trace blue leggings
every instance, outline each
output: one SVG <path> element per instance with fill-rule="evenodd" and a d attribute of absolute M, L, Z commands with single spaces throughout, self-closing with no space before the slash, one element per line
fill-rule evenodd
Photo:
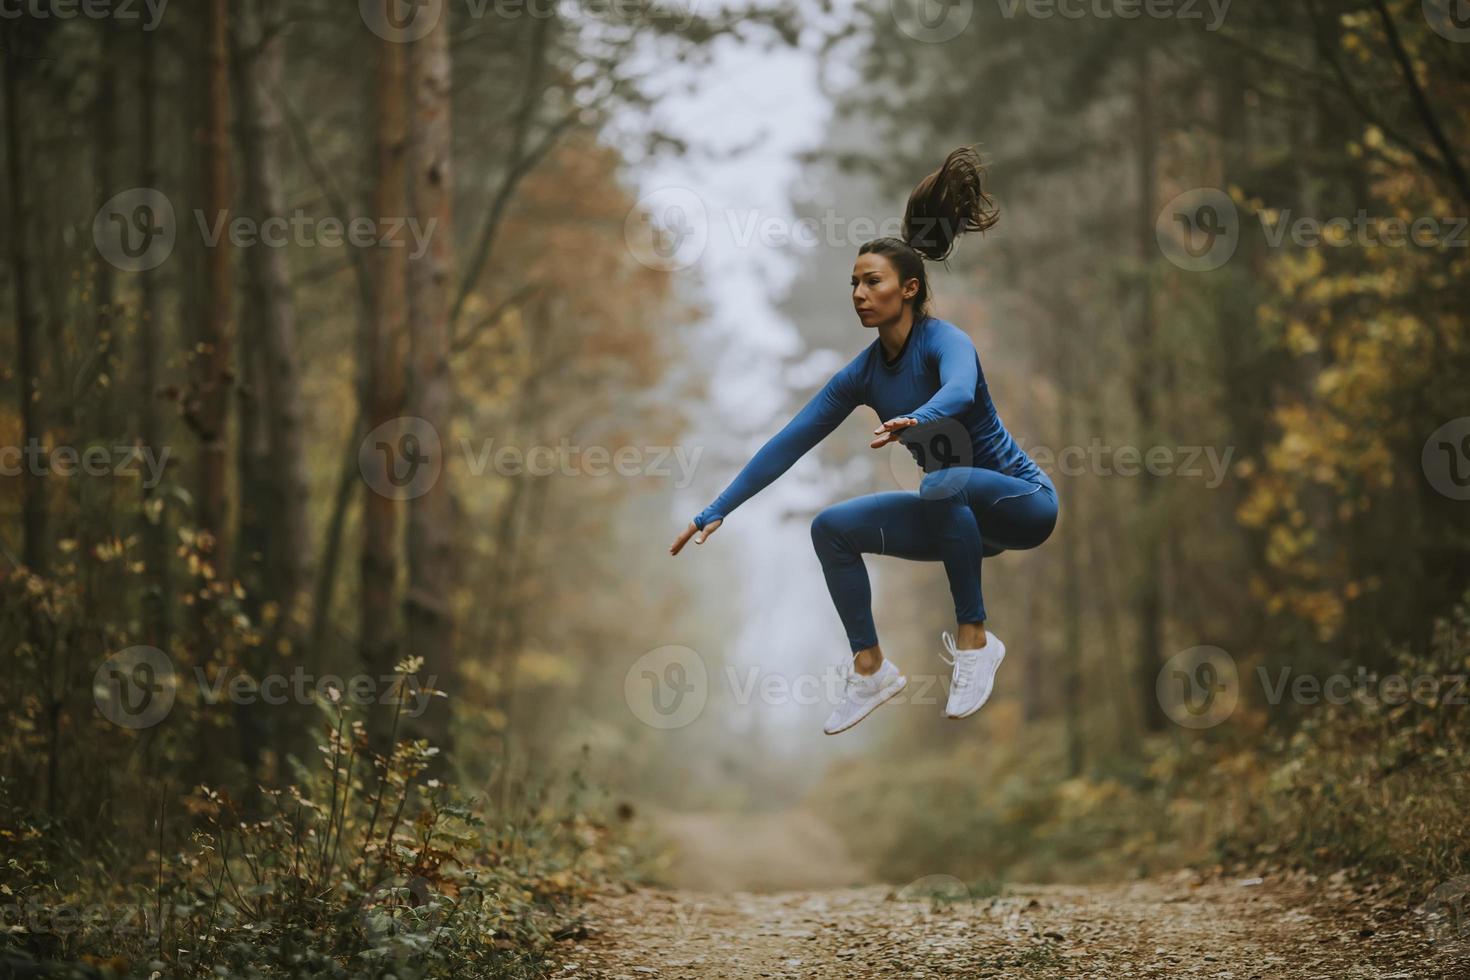
<path fill-rule="evenodd" d="M 943 561 L 954 601 L 957 623 L 978 623 L 986 620 L 981 588 L 981 559 L 1004 551 L 1034 548 L 1048 539 L 1059 517 L 1055 486 L 979 468 L 955 467 L 926 474 L 918 492 L 879 492 L 829 506 L 817 514 L 811 524 L 812 539 L 831 594 L 854 653 L 879 644 L 872 614 L 870 584 L 862 554 L 873 553 L 920 561 Z"/>

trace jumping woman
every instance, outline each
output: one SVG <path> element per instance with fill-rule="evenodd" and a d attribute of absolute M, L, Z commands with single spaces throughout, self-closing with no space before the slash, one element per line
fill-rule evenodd
<path fill-rule="evenodd" d="M 982 188 L 981 160 L 972 148 L 960 147 L 914 189 L 905 212 L 902 238 L 880 237 L 861 246 L 851 275 L 851 298 L 861 326 L 876 330 L 877 338 L 827 382 L 783 429 L 763 446 L 722 493 L 677 538 L 669 551 L 676 556 L 693 535 L 702 546 L 735 508 L 776 479 L 863 404 L 873 408 L 881 422 L 869 447 L 880 450 L 896 440 L 907 447 L 925 473 L 917 492 L 878 492 L 826 507 L 813 518 L 810 532 L 830 593 L 848 637 L 854 658 L 842 668 L 843 695 L 823 728 L 830 735 L 849 729 L 904 688 L 908 680 L 883 653 L 875 630 L 864 553 L 943 563 L 955 607 L 957 633 L 942 632 L 942 657 L 953 669 L 945 714 L 952 719 L 970 716 L 987 701 L 1006 648 L 998 637 L 984 628 L 987 617 L 981 591 L 981 560 L 1004 551 L 1034 548 L 1049 538 L 1059 516 L 1054 483 L 1010 436 L 992 403 L 976 349 L 966 332 L 930 313 L 925 260 L 944 261 L 960 234 L 993 227 L 999 214 Z"/>

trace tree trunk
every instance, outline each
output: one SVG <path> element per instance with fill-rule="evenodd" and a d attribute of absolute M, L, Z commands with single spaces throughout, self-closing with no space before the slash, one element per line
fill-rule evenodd
<path fill-rule="evenodd" d="M 450 92 L 451 62 L 447 18 L 439 18 L 432 32 L 414 44 L 410 69 L 414 108 L 410 147 L 411 211 L 429 236 L 423 254 L 410 262 L 410 312 L 411 374 L 408 414 L 424 420 L 439 433 L 441 446 L 448 446 L 451 431 L 452 391 L 449 367 L 452 243 L 451 220 L 452 198 Z M 454 691 L 455 658 L 452 596 L 457 581 L 448 467 L 427 491 L 409 501 L 407 550 L 409 578 L 404 610 L 409 653 L 424 657 L 424 675 L 435 677 L 438 690 Z M 416 721 L 420 735 L 449 750 L 449 708 L 444 699 L 433 699 L 430 708 Z"/>
<path fill-rule="evenodd" d="M 205 278 L 207 293 L 192 419 L 200 440 L 198 526 L 212 538 L 212 553 L 204 557 L 221 587 L 231 567 L 228 528 L 230 499 L 229 472 L 230 393 L 233 386 L 233 302 L 232 253 L 228 233 L 206 249 Z M 205 209 L 210 222 L 229 212 L 231 203 L 231 177 L 229 124 L 230 104 L 228 0 L 210 0 L 207 25 L 207 143 L 205 157 Z"/>
<path fill-rule="evenodd" d="M 1155 307 L 1149 276 L 1157 243 L 1155 201 L 1157 153 L 1149 50 L 1141 46 L 1135 55 L 1137 77 L 1135 91 L 1137 179 L 1138 319 L 1133 393 L 1139 429 L 1145 448 L 1152 443 L 1158 430 L 1152 386 L 1156 381 Z M 1145 468 L 1138 476 L 1140 491 L 1139 518 L 1140 578 L 1136 584 L 1135 609 L 1139 632 L 1137 692 L 1142 701 L 1145 730 L 1152 732 L 1164 731 L 1167 720 L 1157 696 L 1156 677 L 1161 665 L 1162 633 L 1162 600 L 1157 529 L 1158 482 Z"/>
<path fill-rule="evenodd" d="M 1062 689 L 1068 777 L 1076 777 L 1081 773 L 1084 762 L 1083 710 L 1081 690 L 1083 635 L 1082 615 L 1083 597 L 1080 562 L 1081 532 L 1085 526 L 1080 513 L 1082 493 L 1067 493 L 1067 508 L 1061 519 L 1063 624 Z M 1075 339 L 1054 336 L 1055 356 L 1060 384 L 1061 445 L 1072 445 L 1076 434 L 1074 405 L 1076 398 Z M 1075 482 L 1059 475 L 1069 491 L 1075 489 Z M 1066 322 L 1059 318 L 1052 322 Z"/>
<path fill-rule="evenodd" d="M 28 254 L 31 225 L 30 203 L 23 175 L 24 148 L 21 141 L 20 122 L 22 115 L 22 59 L 9 52 L 4 59 L 7 178 L 11 224 L 8 236 L 17 334 L 16 365 L 22 447 L 28 447 L 33 439 L 38 441 L 42 438 L 39 398 L 39 352 L 37 348 L 38 319 Z M 42 575 L 45 570 L 46 517 L 43 470 L 40 466 L 27 466 L 23 477 L 24 495 L 22 527 L 23 532 L 22 561 L 31 572 Z"/>
<path fill-rule="evenodd" d="M 369 335 L 364 346 L 367 361 L 362 388 L 364 431 L 370 432 L 398 417 L 402 409 L 407 277 L 406 252 L 402 247 L 384 247 L 374 250 L 373 303 L 366 326 Z M 396 500 L 371 484 L 363 494 L 362 545 L 360 555 L 361 584 L 359 641 L 364 669 L 377 677 L 391 672 L 397 658 L 395 603 L 399 537 L 398 505 Z M 375 128 L 376 174 L 373 204 L 375 217 L 406 217 L 406 74 L 403 45 L 386 39 L 379 41 Z M 386 729 L 386 711 L 375 714 L 371 729 L 380 748 Z"/>
<path fill-rule="evenodd" d="M 93 125 L 93 164 L 96 206 L 99 210 L 115 191 L 113 160 L 119 146 L 116 121 L 118 76 L 117 63 L 120 56 L 116 26 L 105 21 L 100 24 L 101 32 L 97 81 L 92 103 Z M 117 419 L 114 396 L 116 375 L 113 360 L 117 347 L 114 311 L 115 268 L 109 262 L 99 256 L 93 263 L 93 307 L 96 317 L 96 377 L 106 379 L 99 387 L 92 422 L 95 431 L 110 437 L 130 430 L 125 419 Z"/>
<path fill-rule="evenodd" d="M 145 637 L 148 643 L 165 651 L 169 649 L 170 617 L 170 586 L 168 563 L 168 521 L 163 499 L 158 496 L 158 487 L 144 486 L 143 491 L 144 520 L 141 528 L 148 582 L 145 600 Z M 153 269 L 141 272 L 142 307 L 139 321 L 140 435 L 144 448 L 158 454 L 163 446 L 163 427 L 158 405 L 160 332 L 163 328 L 157 273 Z M 140 54 L 141 69 L 139 138 L 142 156 L 141 182 L 144 187 L 157 187 L 159 175 L 157 141 L 157 80 L 155 43 L 145 35 Z"/>
<path fill-rule="evenodd" d="M 281 603 L 282 618 L 274 639 L 285 639 L 294 647 L 304 635 L 309 599 L 311 555 L 307 513 L 309 490 L 303 434 L 303 411 L 298 372 L 298 343 L 286 256 L 282 248 L 258 246 L 245 251 L 250 284 L 251 344 L 258 344 L 264 361 L 260 387 L 269 459 L 261 489 L 267 498 L 253 502 L 261 510 L 266 536 L 265 567 L 271 595 Z M 283 127 L 277 99 L 284 67 L 284 45 L 276 20 L 279 14 L 275 0 L 253 0 L 239 6 L 243 55 L 238 66 L 241 146 L 244 166 L 244 207 L 262 226 L 267 219 L 286 219 L 281 170 Z"/>

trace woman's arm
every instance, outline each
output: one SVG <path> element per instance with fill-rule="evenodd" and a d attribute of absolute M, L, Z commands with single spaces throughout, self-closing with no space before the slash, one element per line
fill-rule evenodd
<path fill-rule="evenodd" d="M 969 336 L 955 326 L 946 324 L 945 328 L 933 331 L 932 354 L 938 358 L 941 387 L 925 404 L 905 417 L 916 419 L 919 424 L 929 423 L 942 418 L 957 416 L 970 408 L 974 402 L 979 379 L 978 354 Z"/>
<path fill-rule="evenodd" d="M 855 372 L 856 360 L 835 374 L 784 427 L 763 445 L 724 491 L 692 521 L 701 530 L 709 523 L 724 517 L 777 478 L 846 419 L 860 402 Z"/>

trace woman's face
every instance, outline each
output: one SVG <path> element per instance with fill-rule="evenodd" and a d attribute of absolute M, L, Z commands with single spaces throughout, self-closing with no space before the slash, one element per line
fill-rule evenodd
<path fill-rule="evenodd" d="M 896 322 L 903 316 L 905 305 L 917 295 L 920 281 L 915 277 L 901 284 L 896 268 L 886 256 L 875 253 L 859 255 L 853 269 L 852 282 L 852 300 L 860 322 L 866 327 L 877 327 L 882 324 Z"/>

